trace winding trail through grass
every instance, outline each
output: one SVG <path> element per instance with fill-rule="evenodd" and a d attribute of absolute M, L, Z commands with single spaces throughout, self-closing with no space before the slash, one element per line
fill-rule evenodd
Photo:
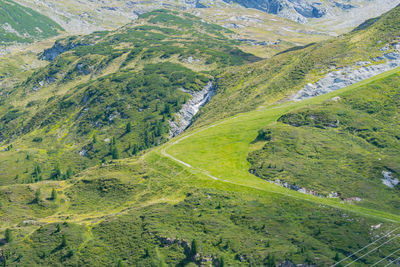
<path fill-rule="evenodd" d="M 212 125 L 188 132 L 157 149 L 161 155 L 174 161 L 199 174 L 204 175 L 218 183 L 228 183 L 237 186 L 250 188 L 270 193 L 280 194 L 295 199 L 308 201 L 354 212 L 365 216 L 377 218 L 382 220 L 400 223 L 400 215 L 388 213 L 383 211 L 366 208 L 357 205 L 345 204 L 336 199 L 321 198 L 304 194 L 269 183 L 249 173 L 250 165 L 247 160 L 247 156 L 251 149 L 250 143 L 256 138 L 259 129 L 275 123 L 280 116 L 294 109 L 323 102 L 348 91 L 394 74 L 400 74 L 400 67 L 364 81 L 328 94 L 299 102 L 289 102 L 264 108 L 241 114 L 237 116 L 220 121 Z"/>

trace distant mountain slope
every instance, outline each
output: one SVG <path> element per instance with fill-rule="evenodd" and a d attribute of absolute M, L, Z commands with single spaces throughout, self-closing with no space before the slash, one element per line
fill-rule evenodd
<path fill-rule="evenodd" d="M 104 28 L 113 27 L 124 24 L 136 19 L 138 15 L 156 9 L 162 8 L 179 10 L 180 9 L 196 12 L 205 8 L 212 8 L 217 12 L 221 10 L 225 10 L 229 13 L 227 7 L 245 7 L 240 10 L 244 16 L 247 12 L 245 8 L 252 8 L 266 13 L 273 14 L 299 22 L 305 23 L 314 18 L 325 20 L 325 18 L 334 19 L 348 13 L 352 13 L 352 18 L 347 18 L 353 22 L 348 24 L 346 27 L 355 27 L 354 17 L 363 20 L 379 15 L 389 10 L 400 3 L 400 0 L 332 0 L 328 1 L 320 0 L 192 0 L 188 1 L 184 0 L 144 1 L 119 1 L 115 0 L 107 1 L 88 1 L 68 0 L 64 1 L 50 0 L 36 0 L 34 3 L 30 0 L 17 0 L 17 1 L 37 10 L 57 21 L 61 25 L 72 32 L 87 32 Z M 335 25 L 328 26 L 323 29 L 328 30 Z"/>
<path fill-rule="evenodd" d="M 308 45 L 303 47 L 296 47 L 278 54 L 270 59 L 252 65 L 230 69 L 220 77 L 220 91 L 200 114 L 198 124 L 207 123 L 223 116 L 229 116 L 237 113 L 254 109 L 260 106 L 290 100 L 292 96 L 309 84 L 313 84 L 329 74 L 342 71 L 346 68 L 353 70 L 385 63 L 390 65 L 389 60 L 398 58 L 398 52 L 394 53 L 398 48 L 400 29 L 400 5 L 375 20 L 350 33 L 331 40 Z"/>
<path fill-rule="evenodd" d="M 369 1 L 361 0 L 349 0 L 345 1 L 341 0 L 333 0 L 329 1 L 317 0 L 223 0 L 228 3 L 235 2 L 247 8 L 253 8 L 272 14 L 274 14 L 294 20 L 301 23 L 306 23 L 308 19 L 337 16 L 348 11 L 355 10 L 368 6 L 369 6 L 372 11 L 377 4 L 382 8 L 388 10 L 396 5 L 400 3 L 398 0 Z M 362 16 L 363 12 L 359 15 Z"/>
<path fill-rule="evenodd" d="M 16 43 L 29 43 L 38 40 L 58 35 L 63 29 L 56 23 L 50 19 L 29 8 L 24 7 L 10 0 L 0 0 L 0 45 Z"/>

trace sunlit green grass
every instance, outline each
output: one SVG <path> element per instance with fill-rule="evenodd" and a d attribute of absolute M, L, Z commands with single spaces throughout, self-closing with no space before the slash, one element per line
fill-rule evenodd
<path fill-rule="evenodd" d="M 367 84 L 392 75 L 398 75 L 400 72 L 400 68 L 397 69 L 390 71 L 346 88 L 318 97 L 300 102 L 289 102 L 284 104 L 271 106 L 261 109 L 239 115 L 235 117 L 218 122 L 211 126 L 202 128 L 188 133 L 166 145 L 166 152 L 178 159 L 193 166 L 194 170 L 205 173 L 227 182 L 271 192 L 281 193 L 291 197 L 305 199 L 315 202 L 322 203 L 356 211 L 367 214 L 393 220 L 400 222 L 400 216 L 386 213 L 382 211 L 371 210 L 352 205 L 341 204 L 339 200 L 325 199 L 310 196 L 288 190 L 266 182 L 248 172 L 250 165 L 247 160 L 248 153 L 252 150 L 250 143 L 256 138 L 258 130 L 274 123 L 282 115 L 291 110 L 309 105 L 316 104 L 351 90 L 355 90 L 360 87 Z"/>

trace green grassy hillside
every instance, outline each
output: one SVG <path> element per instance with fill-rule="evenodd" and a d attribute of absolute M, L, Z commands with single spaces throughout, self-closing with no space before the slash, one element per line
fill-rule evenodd
<path fill-rule="evenodd" d="M 202 173 L 212 179 L 238 186 L 245 186 L 273 193 L 281 194 L 288 198 L 294 199 L 305 199 L 323 205 L 335 207 L 374 217 L 384 218 L 399 221 L 398 208 L 398 189 L 390 189 L 382 184 L 381 177 L 375 176 L 385 168 L 385 164 L 393 170 L 398 169 L 398 153 L 393 154 L 397 147 L 386 150 L 375 148 L 359 137 L 352 137 L 347 134 L 338 134 L 337 140 L 327 136 L 321 137 L 315 133 L 310 139 L 305 139 L 310 145 L 305 148 L 301 146 L 301 140 L 300 130 L 293 129 L 294 134 L 285 136 L 284 127 L 281 123 L 276 124 L 277 120 L 292 110 L 303 110 L 327 103 L 331 103 L 330 99 L 336 96 L 340 96 L 344 99 L 357 98 L 361 92 L 373 90 L 373 94 L 379 94 L 379 88 L 394 88 L 382 90 L 382 94 L 391 94 L 396 91 L 399 74 L 399 68 L 364 82 L 321 97 L 297 103 L 290 103 L 272 106 L 243 114 L 191 132 L 166 147 L 164 155 L 169 155 L 173 159 L 182 161 L 195 173 Z M 275 178 L 279 178 L 285 174 L 291 179 L 296 179 L 296 174 L 300 177 L 305 177 L 308 184 L 318 184 L 321 189 L 323 181 L 328 181 L 324 193 L 336 190 L 342 193 L 344 197 L 355 197 L 360 196 L 364 198 L 361 202 L 342 203 L 340 199 L 321 198 L 296 192 L 264 181 L 251 174 L 249 170 L 262 164 L 265 168 L 259 169 L 263 171 L 270 165 L 265 162 L 266 158 L 279 160 L 276 164 L 277 170 Z M 256 139 L 260 129 L 266 125 L 272 130 L 273 141 L 264 145 L 265 141 Z M 398 140 L 390 138 L 391 127 L 399 127 L 392 124 L 385 127 L 389 132 L 387 138 L 397 145 Z M 356 180 L 348 174 L 350 169 L 353 173 L 359 171 L 360 176 L 367 175 Z M 398 114 L 397 102 L 389 101 L 393 107 L 391 116 Z M 329 172 L 338 167 L 342 169 L 340 176 Z M 265 151 L 273 146 L 275 142 L 281 146 L 276 145 L 273 154 Z M 307 153 L 315 142 L 315 149 L 311 155 Z M 318 176 L 313 176 L 315 169 L 320 167 Z M 329 152 L 336 161 L 325 157 Z M 248 157 L 255 164 L 260 164 L 252 166 L 247 161 Z M 294 182 L 302 186 L 301 178 Z M 355 153 L 362 153 L 362 148 L 367 155 L 363 156 Z M 309 138 L 313 132 L 303 133 Z M 275 163 L 271 163 L 271 173 L 275 167 Z M 354 146 L 354 150 L 348 150 L 350 144 Z M 345 159 L 339 156 L 347 152 Z M 348 145 L 346 150 L 339 150 L 345 146 Z M 382 163 L 374 155 L 383 159 Z M 289 147 L 292 151 L 285 154 Z M 306 173 L 311 176 L 299 176 Z M 331 142 L 325 144 L 326 139 Z M 330 166 L 326 170 L 323 166 Z M 315 157 L 304 158 L 310 155 Z M 291 144 L 287 139 L 292 140 Z M 274 156 L 279 153 L 279 157 Z"/>
<path fill-rule="evenodd" d="M 400 72 L 396 70 L 366 82 L 337 92 L 300 103 L 285 104 L 247 113 L 186 134 L 175 140 L 140 157 L 111 162 L 85 171 L 65 181 L 44 181 L 33 184 L 6 186 L 1 187 L 1 210 L 3 214 L 2 229 L 8 231 L 9 240 L 4 247 L 8 266 L 32 265 L 51 266 L 81 266 L 116 265 L 120 262 L 125 265 L 156 266 L 194 266 L 206 263 L 219 267 L 221 262 L 229 266 L 270 266 L 288 259 L 296 263 L 308 263 L 320 266 L 328 266 L 363 247 L 388 231 L 394 230 L 400 222 L 400 217 L 385 210 L 372 209 L 350 204 L 343 204 L 338 200 L 320 198 L 299 193 L 268 183 L 248 173 L 249 165 L 246 161 L 247 154 L 261 145 L 252 143 L 259 129 L 269 123 L 273 123 L 285 113 L 312 105 L 321 105 L 334 96 L 358 95 L 359 91 L 374 87 L 375 83 L 388 85 Z M 400 244 L 395 240 L 359 261 L 359 266 L 368 266 L 389 255 Z M 381 228 L 371 228 L 381 223 Z M 179 163 L 177 159 L 184 161 L 186 165 Z M 57 194 L 51 193 L 54 188 Z"/>
<path fill-rule="evenodd" d="M 55 36 L 59 34 L 63 30 L 57 23 L 29 8 L 24 7 L 10 0 L 0 0 L 0 45 L 5 45 L 15 43 L 29 43 L 38 40 Z"/>
<path fill-rule="evenodd" d="M 253 172 L 258 176 L 267 180 L 274 180 L 279 179 L 290 184 L 314 190 L 321 194 L 326 196 L 331 192 L 338 192 L 343 199 L 357 197 L 363 199 L 360 204 L 367 207 L 382 208 L 398 214 L 400 205 L 400 194 L 399 187 L 390 188 L 382 183 L 384 171 L 392 172 L 393 179 L 399 177 L 400 169 L 400 160 L 398 153 L 400 147 L 399 102 L 400 90 L 399 85 L 400 77 L 398 71 L 385 79 L 377 81 L 366 86 L 341 94 L 340 100 L 329 100 L 321 104 L 309 106 L 295 110 L 282 116 L 278 119 L 279 123 L 260 132 L 260 138 L 255 142 L 266 143 L 262 149 L 250 153 L 249 158 Z"/>

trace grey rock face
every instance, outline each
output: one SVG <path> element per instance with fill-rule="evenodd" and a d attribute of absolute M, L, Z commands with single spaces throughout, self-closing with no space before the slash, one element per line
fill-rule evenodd
<path fill-rule="evenodd" d="M 316 265 L 302 264 L 297 264 L 297 265 L 293 263 L 293 262 L 289 260 L 286 260 L 282 262 L 277 266 L 280 267 L 312 267 Z"/>
<path fill-rule="evenodd" d="M 235 2 L 247 8 L 252 8 L 257 9 L 263 11 L 267 13 L 279 15 L 299 22 L 303 23 L 307 22 L 307 18 L 319 18 L 325 15 L 327 11 L 320 1 L 300 0 L 223 0 L 228 3 Z"/>
<path fill-rule="evenodd" d="M 79 43 L 75 43 L 69 42 L 66 44 L 61 44 L 60 42 L 56 42 L 51 48 L 44 50 L 44 52 L 40 55 L 39 59 L 43 60 L 52 61 L 56 58 L 61 54 L 65 52 L 73 49 L 76 47 L 85 45 L 86 44 Z"/>
<path fill-rule="evenodd" d="M 393 177 L 392 173 L 387 171 L 382 171 L 383 178 L 382 181 L 383 184 L 391 188 L 395 188 L 400 182 L 399 179 Z"/>
<path fill-rule="evenodd" d="M 358 10 L 359 8 L 363 8 L 367 6 L 372 9 L 374 4 L 381 6 L 382 12 L 386 11 L 394 7 L 393 4 L 387 2 L 398 2 L 398 0 L 385 0 L 385 3 L 380 3 L 384 0 L 332 0 L 328 1 L 320 0 L 221 0 L 227 3 L 236 3 L 245 7 L 257 9 L 267 13 L 278 15 L 295 21 L 301 23 L 307 23 L 310 18 L 335 17 L 340 14 L 348 13 L 353 10 Z M 369 17 L 363 17 L 363 20 L 358 23 L 359 24 Z"/>
<path fill-rule="evenodd" d="M 339 70 L 331 72 L 314 84 L 308 84 L 293 97 L 293 100 L 298 101 L 309 98 L 328 93 L 348 86 L 373 77 L 384 72 L 394 69 L 400 66 L 400 42 L 389 47 L 387 46 L 382 49 L 383 52 L 391 49 L 395 49 L 395 52 L 391 52 L 383 55 L 382 57 L 371 59 L 373 61 L 382 61 L 385 63 L 379 64 L 372 64 L 372 62 L 357 62 L 354 67 L 345 67 Z"/>
<path fill-rule="evenodd" d="M 170 132 L 169 137 L 172 138 L 180 134 L 189 127 L 192 122 L 193 117 L 197 114 L 201 107 L 208 103 L 215 94 L 216 92 L 216 88 L 211 80 L 201 91 L 197 92 L 188 92 L 193 96 L 190 100 L 182 106 L 181 110 L 175 115 L 175 121 L 170 121 L 169 124 L 171 128 Z"/>

